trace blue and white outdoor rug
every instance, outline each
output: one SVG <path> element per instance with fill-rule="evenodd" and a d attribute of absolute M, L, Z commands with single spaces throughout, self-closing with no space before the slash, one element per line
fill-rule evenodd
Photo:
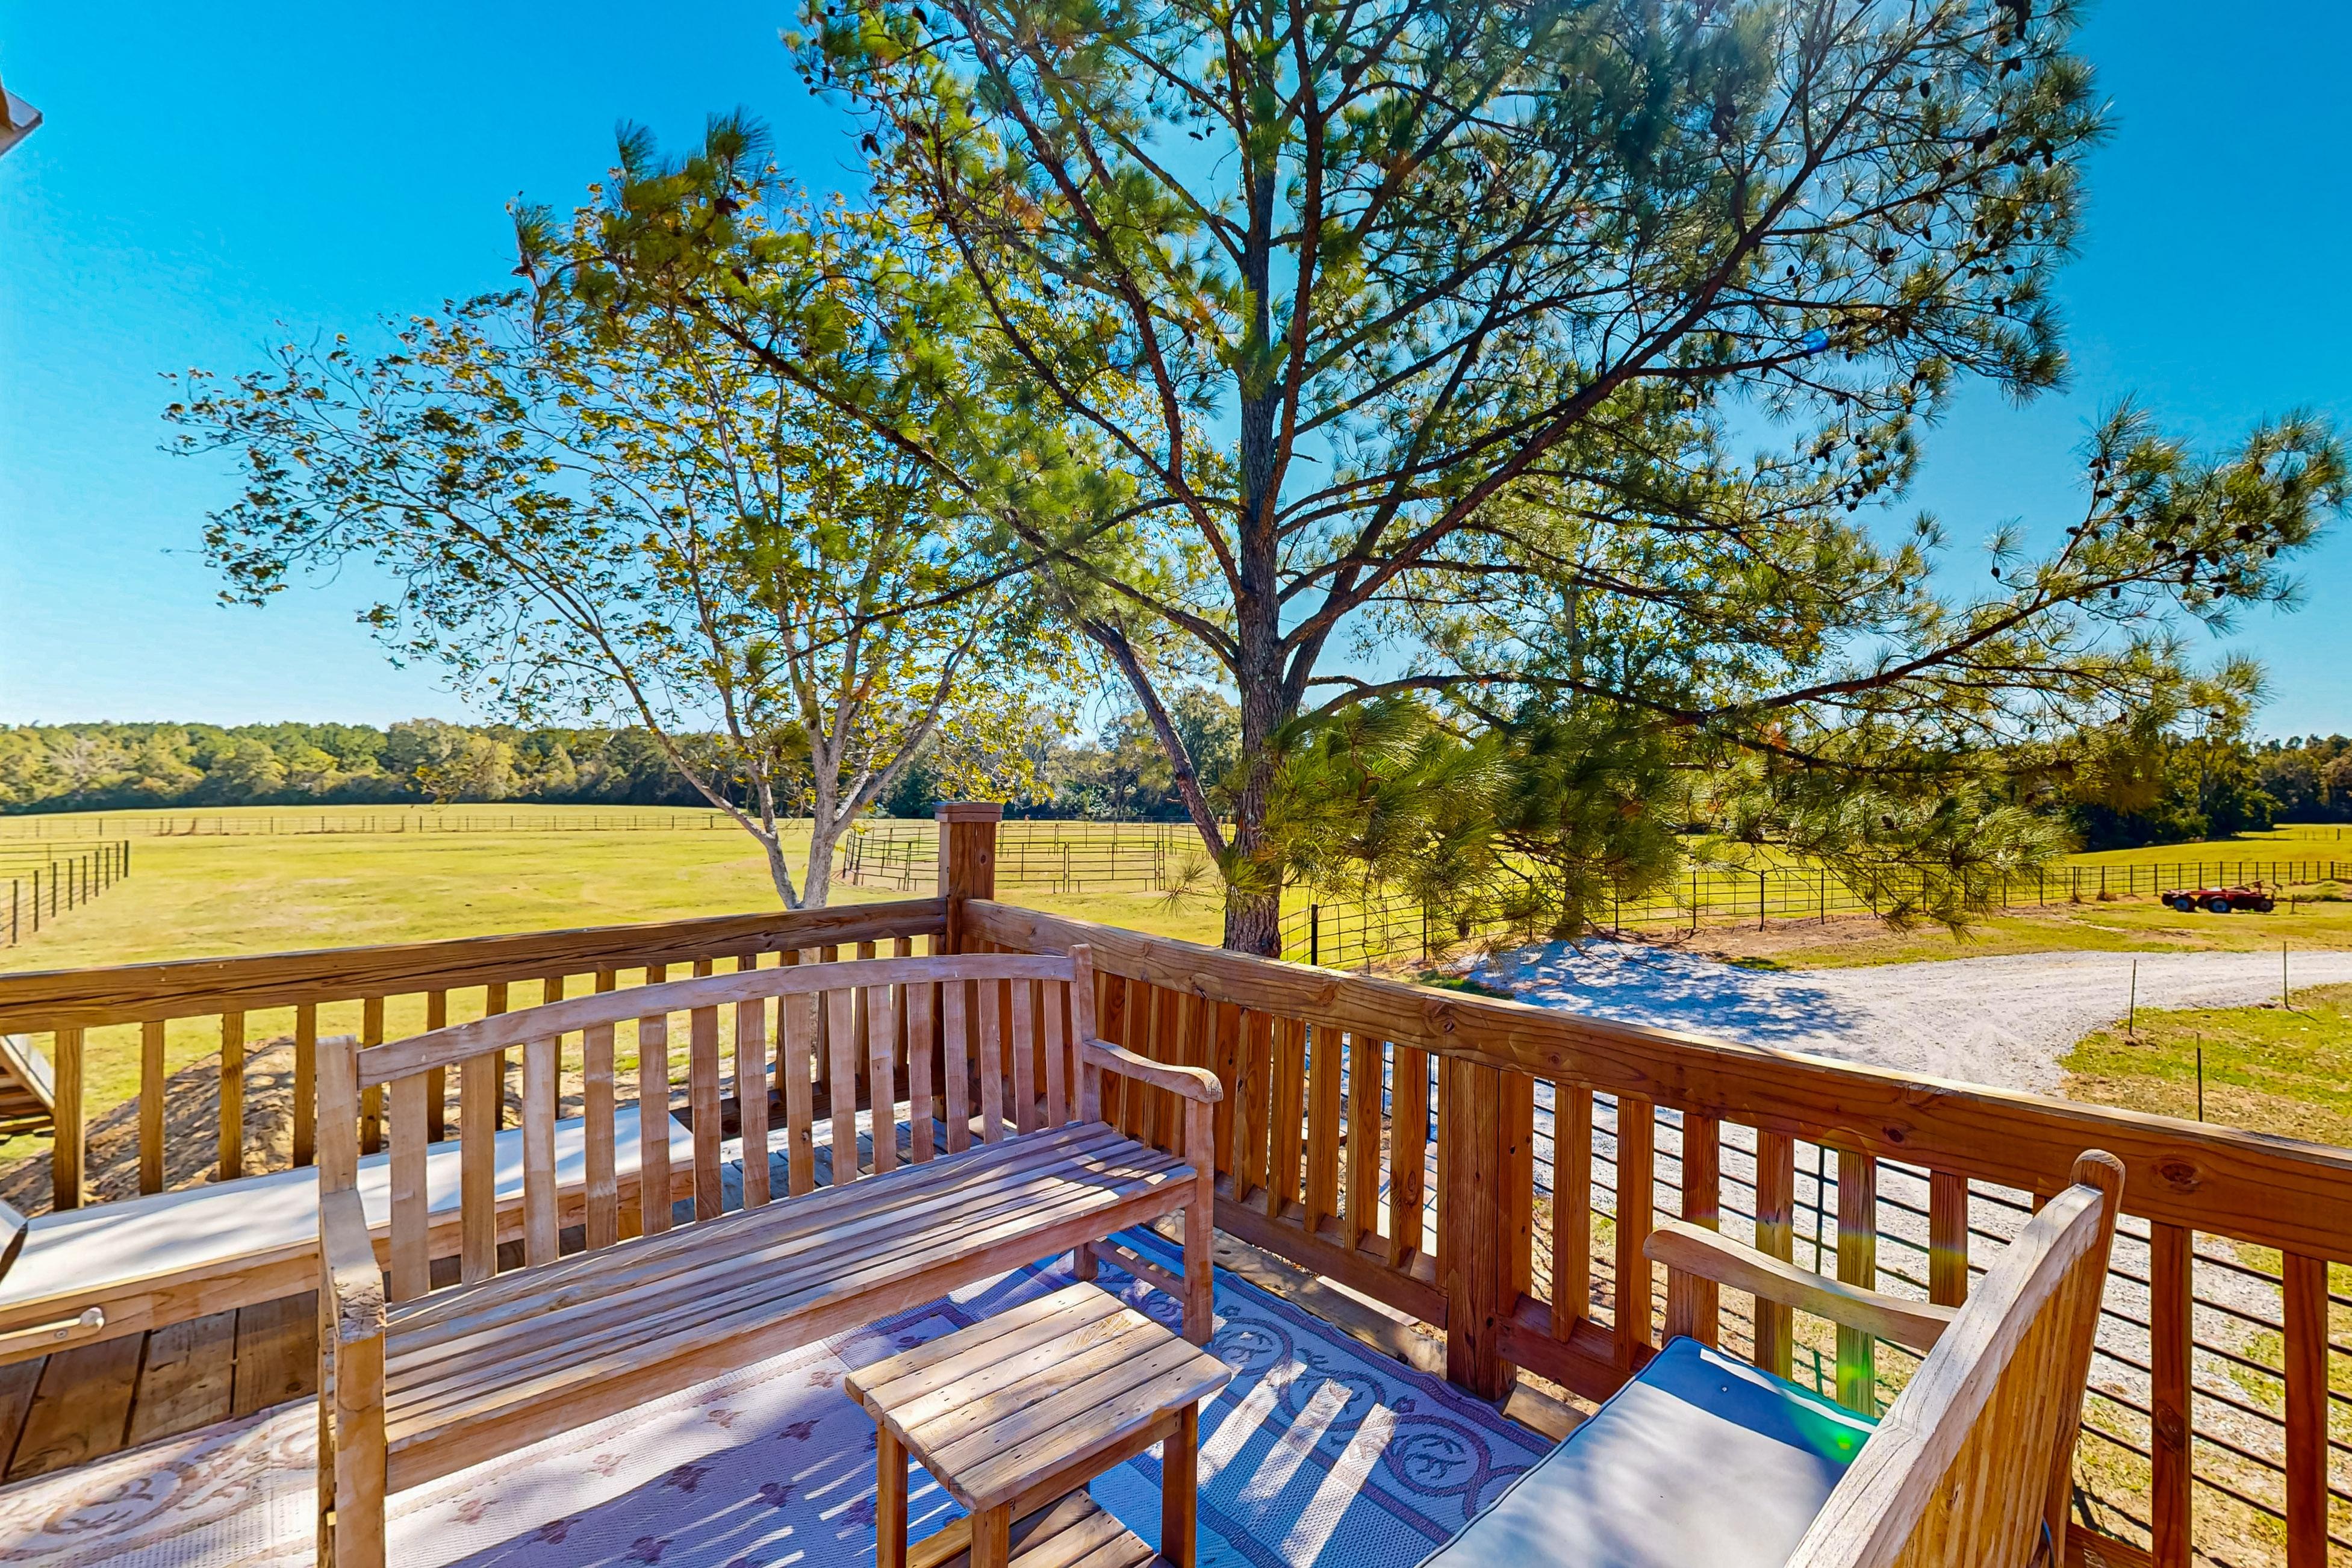
<path fill-rule="evenodd" d="M 674 1568 L 827 1568 L 874 1562 L 874 1427 L 839 1389 L 844 1373 L 1069 1283 L 1066 1261 L 1022 1271 L 826 1342 L 777 1357 L 394 1499 L 391 1556 L 404 1568 L 564 1568 L 663 1564 Z M 1204 1568 L 1410 1567 L 1549 1449 L 1547 1441 L 1435 1379 L 1404 1367 L 1243 1279 L 1216 1277 L 1217 1331 L 1212 1347 L 1238 1374 L 1201 1420 L 1201 1561 Z M 310 1562 L 313 1406 L 305 1401 L 0 1491 L 0 1565 L 52 1568 L 275 1568 Z M 1157 1542 L 1160 1474 L 1156 1453 L 1142 1456 L 1096 1481 L 1094 1496 L 1145 1540 Z M 918 1471 L 911 1479 L 910 1530 L 919 1537 L 955 1516 L 956 1505 Z M 1106 1266 L 1099 1283 L 1170 1321 L 1175 1304 Z M 1154 1236 L 1129 1235 L 1129 1244 L 1172 1264 L 1172 1249 Z"/>

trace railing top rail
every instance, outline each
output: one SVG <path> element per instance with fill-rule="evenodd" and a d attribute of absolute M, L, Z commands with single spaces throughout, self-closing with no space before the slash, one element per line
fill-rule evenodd
<path fill-rule="evenodd" d="M 1066 955 L 995 953 L 863 960 L 812 965 L 781 966 L 680 980 L 557 1001 L 370 1047 L 360 1053 L 360 1085 L 368 1088 L 492 1051 L 624 1021 L 764 999 L 877 986 L 964 981 L 1070 981 L 1075 968 Z"/>
<path fill-rule="evenodd" d="M 2352 1151 L 2172 1118 L 1895 1072 L 1785 1050 L 1753 1047 L 1398 982 L 1264 959 L 979 900 L 967 906 L 968 929 L 984 939 L 1036 952 L 1090 943 L 1096 969 L 1250 1009 L 1318 1023 L 1541 1078 L 1562 1080 L 2032 1192 L 2063 1191 L 2081 1150 L 2104 1147 L 2126 1162 L 2127 1213 L 2326 1259 L 2352 1259 Z"/>
<path fill-rule="evenodd" d="M 682 962 L 719 952 L 817 946 L 932 932 L 943 928 L 946 904 L 939 899 L 897 900 L 809 911 L 777 911 L 396 944 L 0 975 L 0 1033 L 84 1027 L 478 984 L 530 975 Z"/>

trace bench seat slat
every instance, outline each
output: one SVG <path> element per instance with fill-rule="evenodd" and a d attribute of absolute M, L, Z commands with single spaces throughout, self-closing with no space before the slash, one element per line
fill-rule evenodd
<path fill-rule="evenodd" d="M 960 1217 L 976 1226 L 1031 1206 L 1076 1200 L 1099 1202 L 1101 1193 L 1137 1184 L 1164 1184 L 1179 1173 L 1129 1167 L 1105 1173 L 1099 1163 L 1072 1160 L 992 1187 L 966 1187 L 937 1194 L 932 1201 L 831 1227 L 736 1226 L 709 1252 L 644 1261 L 634 1247 L 615 1254 L 609 1268 L 574 1274 L 563 1289 L 541 1295 L 478 1291 L 462 1293 L 457 1305 L 468 1309 L 414 1331 L 395 1315 L 396 1337 L 390 1355 L 396 1369 L 502 1354 L 509 1365 L 551 1343 L 558 1351 L 613 1331 L 604 1304 L 620 1293 L 643 1301 L 671 1297 L 716 1307 L 726 1294 L 764 1296 L 783 1288 L 774 1278 L 787 1268 L 806 1273 L 827 1258 L 877 1256 L 901 1236 L 934 1237 Z M 1071 1173 L 1089 1166 L 1088 1179 L 1071 1181 Z"/>
<path fill-rule="evenodd" d="M 947 1220 L 935 1206 L 910 1214 L 896 1226 L 861 1226 L 843 1233 L 823 1233 L 749 1252 L 723 1252 L 687 1268 L 628 1279 L 629 1269 L 615 1267 L 612 1281 L 594 1276 L 575 1285 L 563 1302 L 531 1312 L 527 1302 L 511 1302 L 444 1326 L 432 1344 L 414 1349 L 394 1339 L 394 1352 L 403 1368 L 415 1367 L 425 1377 L 433 1367 L 480 1363 L 516 1371 L 538 1358 L 584 1355 L 592 1346 L 615 1339 L 643 1340 L 656 1331 L 656 1324 L 613 1324 L 605 1305 L 616 1295 L 626 1295 L 647 1312 L 670 1309 L 683 1321 L 692 1321 L 747 1300 L 778 1303 L 788 1294 L 785 1272 L 827 1289 L 849 1275 L 837 1264 L 887 1261 L 902 1236 L 928 1244 L 935 1241 Z M 1056 1213 L 1076 1201 L 1099 1205 L 1105 1190 L 1118 1197 L 1152 1184 L 1150 1177 L 1125 1174 L 1086 1184 L 1045 1178 L 993 1194 L 964 1195 L 955 1208 L 977 1237 L 983 1226 L 998 1226 L 1025 1212 Z"/>
<path fill-rule="evenodd" d="M 918 1302 L 944 1280 L 966 1278 L 1000 1258 L 1006 1268 L 1066 1248 L 1064 1237 L 1118 1228 L 1179 1207 L 1189 1194 L 1189 1166 L 1095 1126 L 1013 1139 L 862 1182 L 841 1194 L 857 1205 L 830 1205 L 821 1197 L 739 1213 L 684 1233 L 583 1254 L 522 1276 L 448 1291 L 394 1312 L 387 1322 L 386 1426 L 394 1488 L 414 1485 L 541 1435 L 637 1404 L 757 1356 L 759 1342 L 793 1343 Z M 819 1206 L 835 1209 L 840 1224 L 824 1225 Z M 551 1293 L 551 1272 L 569 1275 Z M 877 1218 L 869 1205 L 895 1199 Z"/>

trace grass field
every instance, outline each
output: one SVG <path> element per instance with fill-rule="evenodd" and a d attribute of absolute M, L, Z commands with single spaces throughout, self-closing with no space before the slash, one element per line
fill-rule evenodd
<path fill-rule="evenodd" d="M 269 812 L 214 813 L 226 831 L 213 831 L 201 815 L 197 833 L 132 839 L 132 875 L 14 948 L 0 949 L 0 973 L 376 944 L 753 911 L 778 907 L 760 849 L 738 829 L 701 830 L 702 812 L 676 814 L 692 826 L 615 831 L 610 809 L 537 807 L 511 831 L 335 832 L 344 819 L 392 815 L 356 807 L 324 813 L 281 813 L 278 835 L 236 830 Z M 1071 915 L 1214 942 L 1220 916 L 1206 903 L 1172 910 L 1152 892 L 1052 895 L 1027 889 L 1025 900 Z M 122 1026 L 91 1030 L 87 1043 L 88 1101 L 94 1114 L 130 1098 L 137 1088 L 137 1028 Z M 169 1026 L 165 1068 L 175 1072 L 219 1049 L 215 1027 L 195 1019 Z M 290 1009 L 248 1016 L 246 1036 L 255 1046 L 291 1032 Z M 423 1027 L 421 997 L 390 1001 L 385 1026 L 394 1037 Z M 357 1005 L 321 1010 L 322 1034 L 358 1027 Z M 478 987 L 451 995 L 451 1022 L 467 1021 L 482 1005 Z M 835 886 L 835 904 L 874 901 L 897 895 Z M 0 1142 L 0 1164 L 32 1151 L 31 1140 Z M 311 826 L 301 833 L 283 831 L 299 814 Z"/>
<path fill-rule="evenodd" d="M 2352 1144 L 2352 986 L 2336 984 L 2291 994 L 2288 1006 L 2140 1012 L 2131 1031 L 2120 1025 L 2086 1036 L 2063 1060 L 2071 1098 L 2192 1119 L 2198 1115 L 2198 1066 L 2202 1049 L 2204 1119 L 2252 1130 L 2345 1146 Z"/>

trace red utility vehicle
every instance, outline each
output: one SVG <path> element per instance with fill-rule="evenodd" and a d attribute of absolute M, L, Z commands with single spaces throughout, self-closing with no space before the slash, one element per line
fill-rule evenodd
<path fill-rule="evenodd" d="M 2169 890 L 2159 895 L 2163 901 L 2179 912 L 2193 912 L 2200 909 L 2217 914 L 2226 914 L 2238 910 L 2269 913 L 2274 907 L 2274 898 L 2258 883 L 2252 886 L 2220 887 Z"/>

